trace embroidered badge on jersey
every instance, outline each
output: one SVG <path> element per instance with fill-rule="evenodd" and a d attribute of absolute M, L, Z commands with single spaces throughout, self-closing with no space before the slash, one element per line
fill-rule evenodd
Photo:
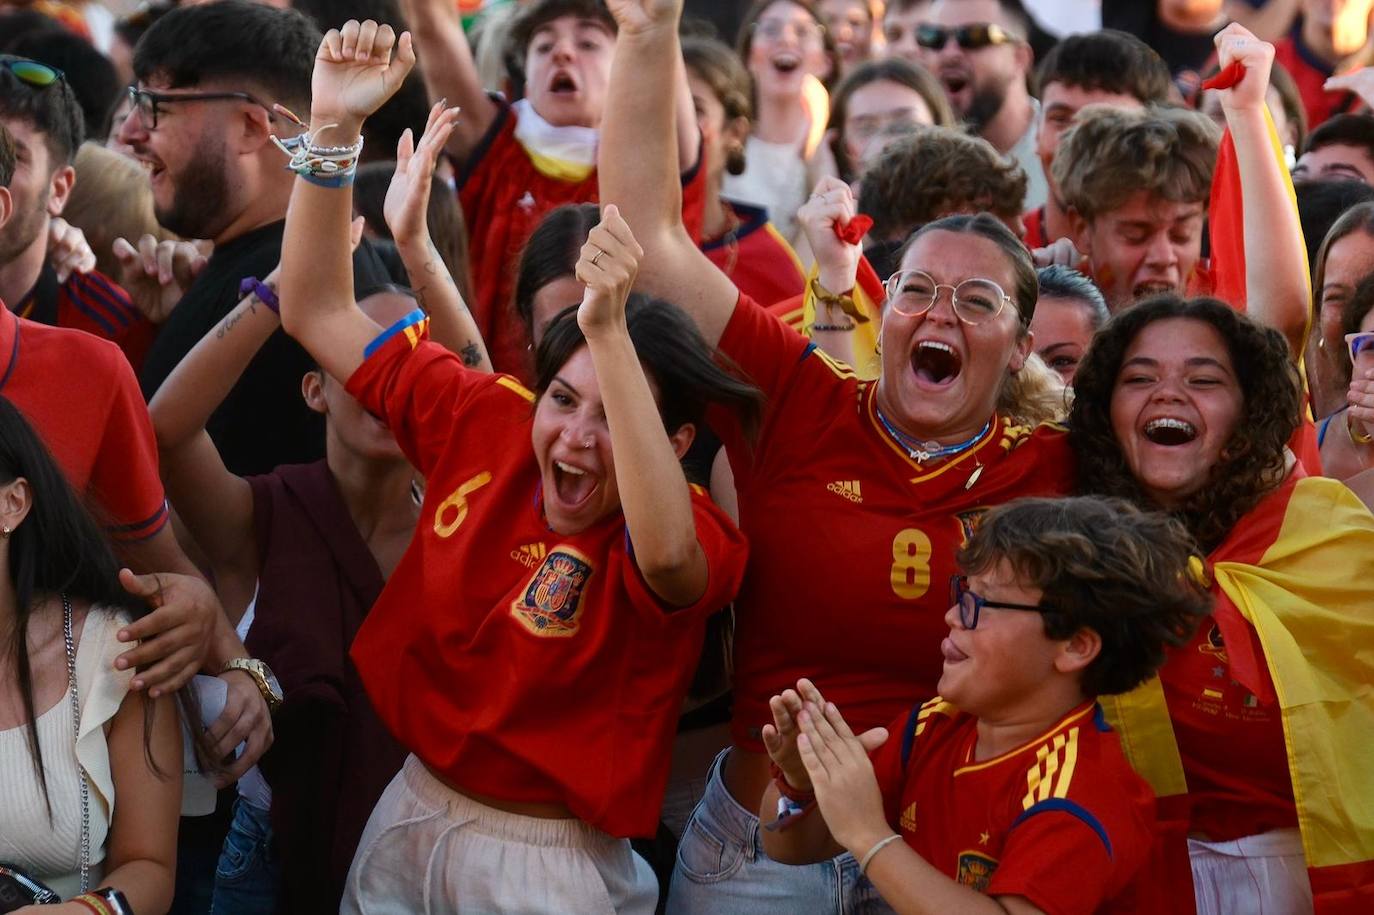
<path fill-rule="evenodd" d="M 594 570 L 587 557 L 570 547 L 559 547 L 548 554 L 526 587 L 521 598 L 511 604 L 512 615 L 531 632 L 537 635 L 551 637 L 569 637 L 578 632 L 582 598 L 586 585 Z"/>
<path fill-rule="evenodd" d="M 998 866 L 998 860 L 974 851 L 966 851 L 959 855 L 957 881 L 962 885 L 967 886 L 981 893 L 985 893 Z"/>

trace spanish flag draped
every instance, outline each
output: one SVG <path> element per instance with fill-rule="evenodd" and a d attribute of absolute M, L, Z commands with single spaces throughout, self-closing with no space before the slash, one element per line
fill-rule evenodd
<path fill-rule="evenodd" d="M 1230 655 L 1231 675 L 1264 702 L 1279 703 L 1300 830 L 1318 914 L 1374 912 L 1374 695 L 1374 517 L 1342 483 L 1326 478 L 1308 477 L 1296 468 L 1287 481 L 1237 524 L 1231 535 L 1209 558 L 1217 600 L 1214 615 Z M 1133 765 L 1149 781 L 1158 795 L 1165 834 L 1186 835 L 1187 784 L 1160 682 L 1156 678 L 1128 695 L 1101 699 Z M 1268 669 L 1272 690 L 1260 672 Z"/>

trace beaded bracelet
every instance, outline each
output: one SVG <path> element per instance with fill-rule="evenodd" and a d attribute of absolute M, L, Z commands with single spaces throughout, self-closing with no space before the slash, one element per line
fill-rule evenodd
<path fill-rule="evenodd" d="M 244 277 L 241 282 L 239 288 L 239 297 L 246 297 L 251 294 L 256 296 L 263 304 L 275 314 L 280 316 L 280 302 L 275 292 L 269 285 L 254 277 Z"/>
<path fill-rule="evenodd" d="M 329 188 L 340 188 L 352 185 L 364 142 L 361 135 L 354 144 L 343 146 L 317 146 L 314 138 L 320 133 L 339 125 L 335 124 L 324 125 L 312 134 L 305 123 L 283 106 L 275 104 L 273 108 L 304 130 L 301 134 L 283 140 L 272 134 L 272 142 L 290 158 L 286 168 L 313 184 Z"/>

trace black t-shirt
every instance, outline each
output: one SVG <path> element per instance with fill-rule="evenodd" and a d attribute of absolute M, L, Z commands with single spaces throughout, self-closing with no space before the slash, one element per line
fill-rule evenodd
<path fill-rule="evenodd" d="M 301 378 L 315 366 L 303 348 L 278 329 L 255 356 L 237 383 L 206 425 L 229 471 L 241 476 L 266 473 L 283 464 L 309 463 L 324 457 L 324 418 L 307 407 L 301 394 Z M 143 365 L 140 380 L 145 398 L 150 398 L 183 357 L 240 301 L 239 284 L 244 277 L 265 277 L 279 262 L 285 222 L 278 221 L 254 230 L 220 246 L 164 324 Z M 355 291 L 386 283 L 390 279 L 387 270 L 365 239 L 353 255 Z"/>

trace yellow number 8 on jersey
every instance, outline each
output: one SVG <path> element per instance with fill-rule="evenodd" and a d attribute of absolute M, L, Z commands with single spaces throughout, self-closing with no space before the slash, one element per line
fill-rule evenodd
<path fill-rule="evenodd" d="M 893 562 L 891 569 L 891 584 L 894 592 L 898 597 L 909 600 L 920 598 L 928 591 L 930 583 L 930 560 L 932 547 L 928 536 L 919 529 L 910 528 L 899 531 L 892 544 Z"/>

